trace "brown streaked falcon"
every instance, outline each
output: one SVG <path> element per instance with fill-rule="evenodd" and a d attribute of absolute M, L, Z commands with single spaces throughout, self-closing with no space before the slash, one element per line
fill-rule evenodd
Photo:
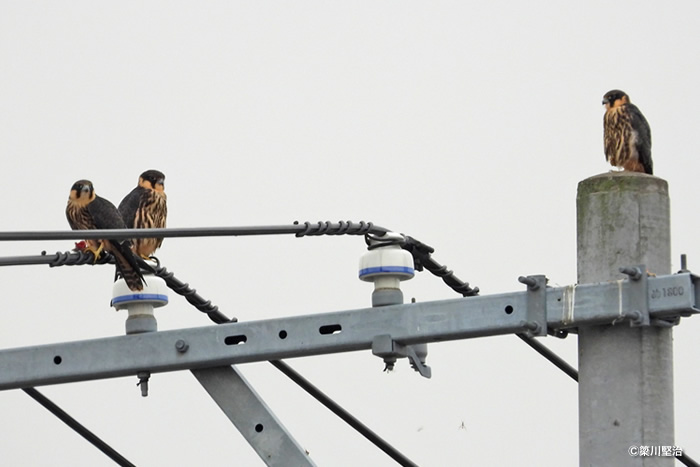
<path fill-rule="evenodd" d="M 121 202 L 118 209 L 127 228 L 143 229 L 154 228 L 165 228 L 167 215 L 167 197 L 164 191 L 165 174 L 157 170 L 147 170 L 140 175 L 138 184 Z M 148 259 L 162 244 L 164 238 L 139 238 L 132 240 L 132 247 L 134 252 L 143 258 Z"/>
<path fill-rule="evenodd" d="M 70 225 L 73 230 L 114 229 L 125 229 L 126 227 L 116 207 L 109 201 L 98 196 L 95 192 L 92 182 L 85 180 L 79 180 L 72 185 L 66 210 L 66 216 Z M 144 280 L 137 259 L 131 250 L 131 244 L 129 240 L 114 240 L 106 239 L 94 240 L 87 240 L 88 250 L 93 252 L 96 261 L 103 249 L 114 256 L 117 269 L 126 282 L 130 290 L 135 291 L 143 290 Z"/>
<path fill-rule="evenodd" d="M 611 90 L 604 95 L 602 102 L 606 110 L 604 117 L 604 144 L 606 159 L 612 165 L 628 171 L 642 172 L 653 175 L 653 164 L 651 156 L 651 134 L 649 124 L 639 109 L 631 103 L 628 95 L 621 90 Z"/>

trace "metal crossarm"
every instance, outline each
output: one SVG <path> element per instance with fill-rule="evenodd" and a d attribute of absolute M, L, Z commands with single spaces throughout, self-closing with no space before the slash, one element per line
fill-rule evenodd
<path fill-rule="evenodd" d="M 300 316 L 211 326 L 12 349 L 0 351 L 0 390 L 133 375 L 141 371 L 162 372 L 370 349 L 375 336 L 387 335 L 403 345 L 525 332 L 542 323 L 529 322 L 527 291 L 484 296 Z M 618 323 L 625 326 L 636 317 L 639 289 L 626 280 L 546 289 L 546 327 L 553 329 L 575 328 L 581 325 Z M 652 322 L 698 313 L 698 278 L 689 273 L 648 278 L 647 292 L 648 312 Z"/>

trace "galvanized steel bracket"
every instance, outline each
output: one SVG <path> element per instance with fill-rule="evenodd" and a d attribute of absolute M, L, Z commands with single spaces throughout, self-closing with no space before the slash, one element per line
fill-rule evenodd
<path fill-rule="evenodd" d="M 372 341 L 372 353 L 384 360 L 386 366 L 384 371 L 389 371 L 393 370 L 396 359 L 405 357 L 409 359 L 411 366 L 425 378 L 431 378 L 431 368 L 423 363 L 418 356 L 412 346 L 401 344 L 393 340 L 391 336 L 386 334 L 375 336 Z"/>
<path fill-rule="evenodd" d="M 628 276 L 628 280 L 629 292 L 627 296 L 629 301 L 629 311 L 625 317 L 629 319 L 631 327 L 650 326 L 649 299 L 648 276 L 645 264 L 636 266 L 624 267 L 620 268 L 620 272 Z"/>
<path fill-rule="evenodd" d="M 527 286 L 527 296 L 526 300 L 527 306 L 527 321 L 523 324 L 526 328 L 526 332 L 530 337 L 539 336 L 547 336 L 547 298 L 546 294 L 547 284 L 547 278 L 543 275 L 533 275 L 531 276 L 520 276 L 517 280 Z"/>

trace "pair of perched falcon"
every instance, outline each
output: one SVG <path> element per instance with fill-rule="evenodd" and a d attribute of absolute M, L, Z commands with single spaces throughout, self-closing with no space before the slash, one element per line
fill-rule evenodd
<path fill-rule="evenodd" d="M 165 174 L 156 170 L 148 170 L 140 175 L 137 187 L 124 197 L 118 208 L 108 200 L 97 195 L 90 180 L 80 180 L 74 183 L 71 189 L 66 210 L 67 218 L 72 230 L 143 228 L 162 228 L 166 227 L 167 208 L 164 187 Z M 92 251 L 96 261 L 103 250 L 112 254 L 115 258 L 117 269 L 131 291 L 142 291 L 144 282 L 139 263 L 143 263 L 140 258 L 148 259 L 162 243 L 163 238 L 140 238 L 131 240 L 104 239 L 96 240 L 87 240 L 88 250 Z"/>
<path fill-rule="evenodd" d="M 602 102 L 606 110 L 604 117 L 604 144 L 606 159 L 612 165 L 628 171 L 640 172 L 653 175 L 653 163 L 651 157 L 651 134 L 649 124 L 639 109 L 631 103 L 628 95 L 621 90 L 612 90 L 605 94 Z"/>

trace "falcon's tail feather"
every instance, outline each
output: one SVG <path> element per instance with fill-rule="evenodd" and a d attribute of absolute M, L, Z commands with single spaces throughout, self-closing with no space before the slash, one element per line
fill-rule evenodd
<path fill-rule="evenodd" d="M 135 254 L 133 256 L 134 260 L 141 270 L 145 270 L 146 272 L 151 274 L 155 274 L 156 272 L 153 266 L 148 263 L 142 258 Z"/>
<path fill-rule="evenodd" d="M 110 249 L 115 259 L 116 266 L 119 273 L 124 279 L 130 290 L 135 291 L 141 291 L 145 282 L 139 263 L 131 250 L 129 242 L 125 241 L 121 243 L 116 240 L 109 241 L 111 247 Z"/>

